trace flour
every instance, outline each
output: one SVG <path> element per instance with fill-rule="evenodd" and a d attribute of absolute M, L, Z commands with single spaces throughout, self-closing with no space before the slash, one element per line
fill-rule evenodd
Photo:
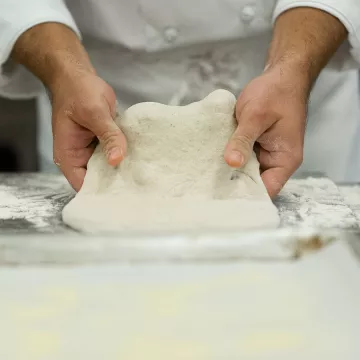
<path fill-rule="evenodd" d="M 9 186 L 0 185 L 0 218 L 3 220 L 25 220 L 30 222 L 36 228 L 47 225 L 45 219 L 52 214 L 52 206 L 51 202 L 40 196 L 36 197 L 28 197 L 24 196 L 19 192 L 18 194 L 14 193 L 14 189 Z"/>
<path fill-rule="evenodd" d="M 71 194 L 69 190 L 69 186 L 64 178 L 52 176 L 48 174 L 36 175 L 38 179 L 34 181 L 34 175 L 21 175 L 21 182 L 22 186 L 18 186 L 17 182 L 7 181 L 0 185 L 0 223 L 1 229 L 9 229 L 13 231 L 24 230 L 39 230 L 46 229 L 50 232 L 49 225 L 50 220 L 54 221 L 54 214 L 61 205 L 61 201 L 58 206 L 55 198 L 60 197 L 70 198 Z"/>
<path fill-rule="evenodd" d="M 339 189 L 329 178 L 315 178 L 309 177 L 305 179 L 291 179 L 282 190 L 276 203 L 281 208 L 284 215 L 282 225 L 286 226 L 327 228 L 358 228 L 358 223 L 357 219 L 351 208 L 347 206 L 342 195 L 339 191 Z"/>
<path fill-rule="evenodd" d="M 359 222 L 360 222 L 360 186 L 358 185 L 343 185 L 340 187 L 340 191 L 345 201 L 351 209 L 355 214 Z"/>
<path fill-rule="evenodd" d="M 2 186 L 0 184 L 0 218 L 3 219 L 10 219 L 16 217 L 19 210 L 19 206 L 21 205 L 21 201 L 15 196 L 11 194 L 10 193 L 10 188 L 6 186 Z"/>

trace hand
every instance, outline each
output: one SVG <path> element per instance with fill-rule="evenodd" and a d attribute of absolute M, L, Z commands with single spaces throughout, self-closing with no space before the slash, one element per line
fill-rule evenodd
<path fill-rule="evenodd" d="M 109 164 L 115 166 L 123 159 L 126 151 L 126 138 L 114 121 L 116 113 L 116 97 L 112 88 L 105 82 L 93 73 L 82 73 L 75 76 L 65 75 L 61 76 L 50 90 L 51 94 L 53 113 L 52 117 L 54 144 L 54 161 L 59 167 L 69 182 L 76 191 L 80 191 L 86 172 L 87 164 L 93 152 L 98 138 L 103 147 Z"/>
<path fill-rule="evenodd" d="M 14 46 L 11 56 L 16 62 L 23 65 L 41 80 L 50 93 L 52 108 L 54 147 L 54 160 L 75 190 L 80 190 L 86 173 L 86 166 L 94 150 L 96 141 L 100 140 L 110 165 L 117 165 L 125 155 L 126 147 L 126 139 L 114 121 L 116 113 L 116 97 L 112 88 L 96 75 L 87 53 L 76 34 L 68 27 L 62 24 L 51 22 L 37 24 L 21 34 Z"/>
<path fill-rule="evenodd" d="M 278 67 L 269 69 L 249 83 L 242 92 L 238 99 L 236 107 L 236 115 L 238 126 L 227 146 L 225 152 L 225 159 L 230 166 L 241 167 L 246 164 L 254 148 L 260 164 L 261 177 L 271 198 L 275 197 L 290 177 L 302 163 L 303 155 L 303 148 L 306 119 L 307 102 L 310 91 L 309 86 L 300 70 L 282 68 Z"/>

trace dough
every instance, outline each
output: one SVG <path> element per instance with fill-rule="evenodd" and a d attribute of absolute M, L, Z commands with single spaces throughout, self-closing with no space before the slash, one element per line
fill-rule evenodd
<path fill-rule="evenodd" d="M 100 144 L 96 149 L 88 164 L 88 169 L 83 186 L 76 196 L 63 210 L 63 221 L 74 228 L 86 232 L 134 232 L 200 230 L 229 230 L 259 227 L 273 227 L 278 225 L 279 221 L 277 210 L 271 201 L 260 176 L 258 162 L 254 154 L 246 166 L 241 169 L 232 169 L 225 162 L 223 156 L 225 147 L 236 126 L 234 111 L 236 100 L 233 94 L 224 90 L 216 90 L 201 101 L 185 106 L 169 106 L 157 103 L 140 103 L 127 109 L 120 119 L 119 115 L 116 120 L 128 139 L 128 155 L 116 169 L 108 165 Z"/>

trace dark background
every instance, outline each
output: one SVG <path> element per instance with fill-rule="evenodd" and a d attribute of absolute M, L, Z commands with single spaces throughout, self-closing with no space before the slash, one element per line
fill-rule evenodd
<path fill-rule="evenodd" d="M 0 172 L 16 172 L 21 171 L 25 172 L 38 171 L 37 150 L 37 131 L 36 120 L 37 116 L 36 107 L 36 100 L 9 100 L 0 97 Z"/>

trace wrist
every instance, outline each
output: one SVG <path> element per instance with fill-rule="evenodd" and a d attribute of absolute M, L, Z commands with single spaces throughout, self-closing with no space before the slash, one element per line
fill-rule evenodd
<path fill-rule="evenodd" d="M 269 58 L 264 69 L 264 73 L 271 73 L 278 77 L 279 81 L 299 92 L 307 99 L 309 97 L 312 87 L 315 82 L 318 75 L 315 71 L 310 57 L 283 53 L 283 55 L 275 58 Z"/>
<path fill-rule="evenodd" d="M 23 65 L 41 80 L 50 91 L 58 83 L 61 78 L 71 77 L 75 77 L 85 73 L 95 73 L 88 56 L 78 37 L 71 29 L 64 25 L 56 23 L 44 23 L 35 26 L 23 33 L 16 42 L 13 50 L 11 56 L 16 62 Z"/>
<path fill-rule="evenodd" d="M 297 80 L 294 83 L 298 83 L 309 91 L 312 87 L 321 71 L 326 65 L 346 37 L 347 33 L 345 28 L 339 20 L 326 12 L 321 10 L 309 7 L 295 7 L 284 12 L 278 17 L 274 25 L 273 36 L 268 54 L 268 59 L 265 71 L 280 68 L 284 75 Z"/>
<path fill-rule="evenodd" d="M 57 51 L 49 55 L 47 61 L 49 65 L 49 70 L 45 79 L 42 79 L 44 84 L 49 90 L 52 94 L 62 83 L 69 81 L 75 81 L 80 78 L 87 75 L 92 75 L 96 74 L 95 70 L 87 57 L 86 53 L 82 54 L 78 52 L 75 53 L 71 51 L 65 50 L 63 51 Z"/>

